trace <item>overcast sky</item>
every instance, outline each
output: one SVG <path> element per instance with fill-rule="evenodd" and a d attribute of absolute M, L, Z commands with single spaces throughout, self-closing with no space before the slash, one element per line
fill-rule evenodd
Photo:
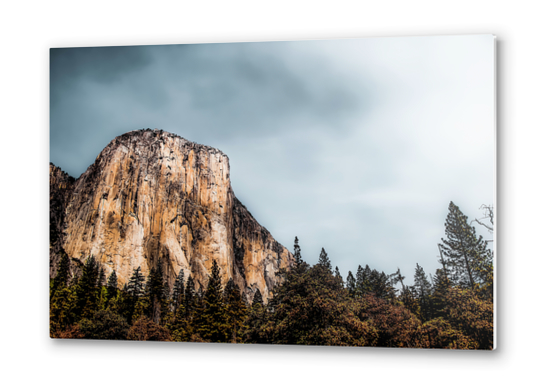
<path fill-rule="evenodd" d="M 338 265 L 344 278 L 361 264 L 392 274 L 399 267 L 411 285 L 417 262 L 431 275 L 438 268 L 437 255 L 450 200 L 472 219 L 483 215 L 479 205 L 494 203 L 494 37 L 489 35 L 412 37 L 287 42 L 51 49 L 50 161 L 77 178 L 114 137 L 135 129 L 156 128 L 175 133 L 189 140 L 221 149 L 230 158 L 232 189 L 259 222 L 269 230 L 276 239 L 292 251 L 294 237 L 298 235 L 304 259 L 313 264 L 324 246 L 334 266 Z M 478 233 L 488 239 L 492 236 L 477 226 Z"/>

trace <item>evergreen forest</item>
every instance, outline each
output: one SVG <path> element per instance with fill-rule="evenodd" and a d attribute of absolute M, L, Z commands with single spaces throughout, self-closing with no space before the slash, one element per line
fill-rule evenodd
<path fill-rule="evenodd" d="M 139 268 L 134 270 L 127 284 L 120 288 L 114 271 L 109 277 L 93 256 L 89 257 L 78 276 L 71 276 L 70 258 L 64 253 L 50 282 L 50 334 L 52 338 L 234 343 L 285 344 L 334 346 L 363 346 L 409 348 L 476 349 L 493 350 L 493 252 L 457 206 L 451 201 L 445 224 L 445 237 L 438 246 L 440 268 L 429 274 L 418 264 L 412 266 L 414 284 L 410 286 L 405 284 L 405 277 L 399 269 L 390 274 L 360 264 L 356 271 L 349 271 L 344 278 L 323 247 L 317 264 L 311 265 L 304 261 L 297 236 L 294 242 L 294 265 L 288 270 L 280 270 L 280 284 L 275 286 L 269 299 L 265 302 L 259 289 L 249 301 L 232 280 L 222 281 L 219 267 L 214 260 L 206 288 L 197 290 L 191 276 L 185 276 L 182 268 L 171 288 L 166 282 L 161 263 L 145 277 Z M 490 223 L 482 225 L 493 229 L 493 210 L 488 208 Z"/>

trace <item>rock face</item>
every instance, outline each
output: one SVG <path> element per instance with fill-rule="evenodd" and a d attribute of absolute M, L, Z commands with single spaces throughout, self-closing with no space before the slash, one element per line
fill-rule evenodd
<path fill-rule="evenodd" d="M 61 236 L 64 226 L 64 220 L 66 205 L 69 201 L 75 179 L 51 163 L 49 164 L 50 183 L 50 275 L 56 274 L 56 265 L 58 264 L 60 253 L 62 249 L 62 240 Z"/>
<path fill-rule="evenodd" d="M 193 143 L 173 134 L 157 130 L 144 130 L 127 133 L 116 138 L 99 154 L 94 163 L 75 181 L 54 165 L 50 165 L 51 211 L 51 231 L 69 257 L 83 262 L 92 254 L 103 266 L 107 276 L 115 269 L 120 287 L 128 281 L 134 269 L 140 266 L 144 275 L 161 261 L 170 286 L 181 269 L 192 276 L 197 288 L 206 286 L 213 260 L 217 261 L 221 271 L 224 285 L 230 277 L 251 300 L 258 287 L 265 300 L 278 279 L 276 274 L 280 268 L 289 268 L 293 262 L 293 255 L 275 240 L 267 230 L 258 223 L 234 195 L 230 182 L 229 158 L 217 149 Z M 52 265 L 60 247 L 51 245 Z"/>

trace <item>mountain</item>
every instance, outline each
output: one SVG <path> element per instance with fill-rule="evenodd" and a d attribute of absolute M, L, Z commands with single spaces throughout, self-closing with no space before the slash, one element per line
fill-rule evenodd
<path fill-rule="evenodd" d="M 235 196 L 231 186 L 229 160 L 225 154 L 215 148 L 194 143 L 176 135 L 159 130 L 146 130 L 129 132 L 114 139 L 98 156 L 93 164 L 76 180 L 50 163 L 50 202 L 51 262 L 50 275 L 54 275 L 60 251 L 64 250 L 77 265 L 82 265 L 92 254 L 103 265 L 107 276 L 115 269 L 120 288 L 128 281 L 134 269 L 140 267 L 145 276 L 161 259 L 170 287 L 181 269 L 194 278 L 196 288 L 206 287 L 213 259 L 218 261 L 224 285 L 230 276 L 250 300 L 258 288 L 265 300 L 278 280 L 279 268 L 289 268 L 294 260 L 292 254 L 274 239 L 267 229 L 261 226 Z"/>

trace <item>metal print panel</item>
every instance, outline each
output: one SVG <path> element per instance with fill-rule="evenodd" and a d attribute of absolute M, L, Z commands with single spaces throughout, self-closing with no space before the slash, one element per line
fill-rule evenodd
<path fill-rule="evenodd" d="M 242 343 L 442 349 L 495 349 L 493 244 L 495 179 L 495 38 L 490 35 L 472 35 L 277 42 L 71 48 L 52 48 L 50 61 L 50 337 L 59 338 L 187 342 Z"/>

